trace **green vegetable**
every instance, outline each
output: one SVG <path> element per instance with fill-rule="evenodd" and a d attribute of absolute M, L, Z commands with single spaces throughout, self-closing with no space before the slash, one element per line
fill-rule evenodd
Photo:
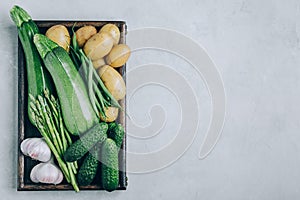
<path fill-rule="evenodd" d="M 70 53 L 72 58 L 78 69 L 79 69 L 79 67 L 82 72 L 82 78 L 85 80 L 89 98 L 92 106 L 95 112 L 97 113 L 98 117 L 102 116 L 104 117 L 106 116 L 105 111 L 107 107 L 113 106 L 122 109 L 118 102 L 107 89 L 94 68 L 91 59 L 87 57 L 84 53 L 82 49 L 80 49 L 76 39 L 76 35 L 73 30 L 73 32 L 72 45 Z"/>
<path fill-rule="evenodd" d="M 66 163 L 62 158 L 64 153 L 68 146 L 72 144 L 72 141 L 69 133 L 64 126 L 63 122 L 59 102 L 53 97 L 55 96 L 50 95 L 48 90 L 45 91 L 43 96 L 39 95 L 36 100 L 31 94 L 30 97 L 31 102 L 30 104 L 30 108 L 32 118 L 36 126 L 45 140 L 45 141 L 51 150 L 57 161 L 59 166 L 63 173 L 68 183 L 71 183 L 75 191 L 78 192 L 79 190 L 78 186 L 77 186 L 75 174 L 77 173 L 77 163 Z"/>
<path fill-rule="evenodd" d="M 99 163 L 99 156 L 100 150 L 99 145 L 96 145 L 88 154 L 84 160 L 83 163 L 80 168 L 77 176 L 78 184 L 84 186 L 91 184 L 96 175 L 97 170 Z"/>
<path fill-rule="evenodd" d="M 23 47 L 25 56 L 27 73 L 28 93 L 29 94 L 33 95 L 35 99 L 39 95 L 43 94 L 44 89 L 52 90 L 50 86 L 51 80 L 49 74 L 44 71 L 40 57 L 38 52 L 33 42 L 33 38 L 36 33 L 39 33 L 39 30 L 36 24 L 32 20 L 28 13 L 24 10 L 18 6 L 14 6 L 10 11 L 11 18 L 17 26 L 19 38 Z M 33 123 L 35 122 L 32 118 L 30 108 L 31 99 L 28 97 L 28 112 L 29 120 Z"/>
<path fill-rule="evenodd" d="M 102 166 L 101 164 L 102 182 L 103 188 L 108 191 L 112 191 L 114 190 L 118 187 L 119 181 L 118 159 L 118 148 L 113 140 L 109 138 L 107 138 L 102 145 L 101 158 Z"/>
<path fill-rule="evenodd" d="M 115 142 L 117 147 L 120 149 L 123 141 L 124 135 L 124 129 L 122 125 L 120 124 L 118 124 L 114 122 L 108 125 L 108 134 L 107 134 L 109 138 L 113 139 Z"/>
<path fill-rule="evenodd" d="M 57 90 L 58 95 L 61 105 L 62 112 L 64 121 L 67 128 L 72 134 L 77 135 L 86 131 L 96 124 L 99 120 L 91 105 L 84 83 L 79 73 L 73 63 L 67 52 L 61 47 L 49 39 L 45 36 L 37 33 L 34 37 L 34 43 L 36 46 L 40 55 L 43 60 L 46 67 L 50 73 L 52 77 Z"/>
<path fill-rule="evenodd" d="M 51 79 L 48 73 L 44 69 L 38 52 L 33 42 L 33 36 L 39 32 L 38 28 L 26 11 L 15 5 L 10 12 L 12 18 L 17 27 L 20 40 L 24 50 L 27 71 L 28 91 L 28 115 L 30 122 L 37 127 L 56 159 L 62 171 L 67 182 L 71 184 L 76 192 L 80 191 L 76 182 L 75 174 L 77 173 L 77 163 L 65 163 L 62 159 L 63 153 L 72 142 L 70 136 L 63 123 L 60 107 L 59 103 L 53 96 L 49 94 L 52 88 L 51 85 Z"/>
<path fill-rule="evenodd" d="M 97 142 L 101 143 L 107 138 L 106 134 L 108 127 L 109 126 L 105 123 L 99 123 L 93 127 L 89 130 L 68 148 L 65 153 L 64 156 L 65 161 L 70 162 L 72 162 L 78 160 L 86 154 Z"/>

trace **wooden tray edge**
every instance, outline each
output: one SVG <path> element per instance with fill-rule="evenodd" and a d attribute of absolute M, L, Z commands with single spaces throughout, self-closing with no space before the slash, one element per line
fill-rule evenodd
<path fill-rule="evenodd" d="M 19 38 L 18 41 L 18 168 L 17 187 L 17 191 L 62 191 L 73 190 L 72 186 L 68 184 L 49 185 L 43 184 L 38 185 L 36 184 L 25 184 L 24 177 L 24 156 L 20 150 L 20 144 L 24 139 L 25 135 L 24 132 L 25 130 L 24 119 L 26 108 L 24 104 L 25 100 L 25 68 L 19 67 L 25 65 L 23 48 L 22 47 Z M 121 34 L 120 43 L 126 43 L 127 26 L 125 21 L 82 21 L 78 20 L 62 21 L 54 21 L 34 20 L 39 27 L 47 27 L 51 25 L 60 24 L 62 23 L 73 24 L 76 22 L 76 28 L 84 25 L 97 23 L 103 24 L 110 23 L 117 24 L 121 30 Z M 125 162 L 121 162 L 120 169 L 122 169 L 120 172 L 120 185 L 116 190 L 126 190 L 128 185 L 128 180 L 126 170 L 126 145 L 127 141 L 126 132 L 126 117 L 123 111 L 119 118 L 120 118 L 120 122 L 123 126 L 125 130 L 124 141 L 121 148 L 124 149 L 123 154 L 118 156 Z M 104 189 L 97 185 L 92 185 L 88 186 L 80 187 L 80 190 L 102 190 Z M 124 76 L 126 73 L 126 64 L 118 70 L 121 74 L 124 79 L 126 84 L 126 76 Z M 126 114 L 126 95 L 125 98 L 119 102 L 123 108 Z M 45 26 L 42 24 L 46 24 Z"/>

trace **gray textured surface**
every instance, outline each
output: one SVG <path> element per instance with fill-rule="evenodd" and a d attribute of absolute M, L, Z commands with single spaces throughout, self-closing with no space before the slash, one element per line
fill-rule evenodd
<path fill-rule="evenodd" d="M 124 199 L 231 199 L 300 199 L 300 185 L 300 144 L 299 124 L 300 55 L 299 36 L 300 26 L 300 2 L 296 0 L 262 0 L 244 1 L 240 0 L 214 1 L 207 0 L 167 1 L 163 5 L 160 0 L 144 1 L 66 1 L 62 2 L 57 0 L 43 1 L 2 1 L 0 11 L 0 55 L 1 70 L 0 77 L 1 111 L 0 170 L 0 191 L 1 199 L 22 199 L 26 200 L 45 199 Z M 24 7 L 37 19 L 125 19 L 130 29 L 152 26 L 170 28 L 185 34 L 204 46 L 218 67 L 223 78 L 227 95 L 227 117 L 222 137 L 213 152 L 204 160 L 199 160 L 197 156 L 203 136 L 199 134 L 194 143 L 181 159 L 171 166 L 154 173 L 135 175 L 129 174 L 129 186 L 127 191 L 110 193 L 102 192 L 82 192 L 78 194 L 71 192 L 16 192 L 17 106 L 17 73 L 16 30 L 8 16 L 9 9 L 16 3 Z M 129 144 L 133 150 L 146 147 L 131 139 Z M 143 123 L 143 116 L 137 116 L 138 120 Z M 154 147 L 150 145 L 145 149 Z M 190 72 L 185 72 L 188 77 Z"/>

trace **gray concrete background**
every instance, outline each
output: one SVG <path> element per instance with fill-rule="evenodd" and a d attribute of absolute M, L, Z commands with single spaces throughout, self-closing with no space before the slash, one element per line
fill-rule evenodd
<path fill-rule="evenodd" d="M 300 48 L 299 44 L 300 30 L 300 2 L 296 0 L 231 0 L 221 1 L 213 0 L 161 1 L 157 0 L 147 1 L 130 0 L 126 1 L 60 1 L 56 0 L 46 1 L 1 1 L 0 6 L 0 61 L 1 65 L 0 82 L 1 105 L 0 124 L 1 129 L 0 152 L 0 198 L 8 200 L 13 199 L 33 200 L 38 199 L 124 199 L 203 199 L 207 200 L 218 199 L 299 199 L 300 167 L 300 138 L 299 129 L 300 97 L 299 93 L 300 85 Z M 10 9 L 15 3 L 25 8 L 36 19 L 80 19 L 113 20 L 122 19 L 127 21 L 129 30 L 146 27 L 160 27 L 176 30 L 192 38 L 205 48 L 218 67 L 223 79 L 227 96 L 227 117 L 222 136 L 213 152 L 204 161 L 197 158 L 209 115 L 209 96 L 204 92 L 199 91 L 200 107 L 203 111 L 199 134 L 193 144 L 183 156 L 171 166 L 157 172 L 137 175 L 129 174 L 129 186 L 127 191 L 110 193 L 99 191 L 80 192 L 78 195 L 73 192 L 16 192 L 17 160 L 17 33 L 8 15 Z M 158 148 L 154 143 L 144 144 L 129 138 L 129 149 L 136 151 Z M 147 59 L 159 61 L 169 57 L 149 53 Z M 142 124 L 144 115 L 135 111 L 136 120 Z M 147 93 L 136 98 L 139 108 L 143 108 L 142 100 Z M 191 80 L 197 88 L 205 88 L 199 80 Z M 127 68 L 133 67 L 135 59 L 134 54 Z M 182 70 L 186 77 L 192 76 L 191 72 Z M 173 59 L 169 64 L 178 67 Z"/>

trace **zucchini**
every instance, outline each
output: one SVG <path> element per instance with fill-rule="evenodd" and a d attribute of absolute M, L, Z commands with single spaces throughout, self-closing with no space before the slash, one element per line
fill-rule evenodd
<path fill-rule="evenodd" d="M 113 139 L 115 142 L 117 147 L 120 149 L 123 141 L 124 135 L 124 129 L 122 125 L 120 124 L 118 124 L 114 122 L 108 125 L 108 134 L 107 134 L 109 138 Z"/>
<path fill-rule="evenodd" d="M 119 183 L 119 179 L 118 160 L 118 148 L 113 140 L 109 138 L 107 138 L 103 143 L 101 151 L 101 160 L 102 164 L 101 167 L 101 171 L 102 185 L 105 190 L 109 191 L 109 192 L 114 190 L 118 187 Z"/>
<path fill-rule="evenodd" d="M 34 42 L 40 55 L 43 60 L 46 67 L 50 73 L 54 82 L 57 92 L 58 96 L 61 106 L 63 118 L 65 123 L 66 127 L 72 134 L 77 135 L 86 131 L 96 124 L 99 120 L 94 110 L 93 109 L 88 96 L 85 85 L 79 73 L 73 63 L 67 52 L 62 48 L 45 36 L 37 33 L 34 37 Z"/>
<path fill-rule="evenodd" d="M 51 91 L 51 78 L 47 72 L 43 68 L 41 59 L 37 50 L 33 42 L 33 38 L 35 34 L 39 33 L 39 30 L 37 26 L 33 21 L 26 11 L 18 6 L 14 6 L 10 11 L 10 15 L 16 26 L 17 26 L 19 38 L 23 48 L 25 56 L 27 75 L 28 93 L 28 97 L 30 93 L 35 99 L 39 95 L 43 94 L 43 93 L 46 88 Z M 33 117 L 30 110 L 30 104 L 32 101 L 29 97 L 27 106 L 28 114 L 29 119 L 32 124 L 35 124 Z"/>
<path fill-rule="evenodd" d="M 100 150 L 99 145 L 96 145 L 88 154 L 84 160 L 80 168 L 77 176 L 77 180 L 79 185 L 82 186 L 90 185 L 94 179 L 96 175 L 98 166 L 99 164 L 99 156 Z"/>
<path fill-rule="evenodd" d="M 64 154 L 64 157 L 65 161 L 69 162 L 73 162 L 78 160 L 84 156 L 97 142 L 101 143 L 107 138 L 106 134 L 108 127 L 109 126 L 105 123 L 99 123 L 93 127 L 89 130 L 82 136 L 68 147 Z"/>

